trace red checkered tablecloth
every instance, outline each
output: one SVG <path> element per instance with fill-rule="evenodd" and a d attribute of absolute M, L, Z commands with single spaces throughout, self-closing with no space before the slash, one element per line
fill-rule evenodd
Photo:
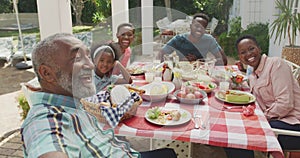
<path fill-rule="evenodd" d="M 245 116 L 241 111 L 237 110 L 229 111 L 221 110 L 215 106 L 210 105 L 210 99 L 214 99 L 214 91 L 200 105 L 188 105 L 180 104 L 171 94 L 165 102 L 156 103 L 152 103 L 145 101 L 143 103 L 139 108 L 149 108 L 155 106 L 175 105 L 179 106 L 180 108 L 188 110 L 192 115 L 195 112 L 202 114 L 202 118 L 207 127 L 204 129 L 185 128 L 188 130 L 171 129 L 175 127 L 171 127 L 169 131 L 167 127 L 158 126 L 155 130 L 151 127 L 151 130 L 149 129 L 142 128 L 148 121 L 141 121 L 138 126 L 132 127 L 129 126 L 125 123 L 121 123 L 114 129 L 116 134 L 128 136 L 135 136 L 152 138 L 170 140 L 177 140 L 195 143 L 207 144 L 216 146 L 237 148 L 267 152 L 271 153 L 275 158 L 280 158 L 284 157 L 281 147 L 262 111 L 258 106 L 256 106 L 254 115 L 250 116 Z M 139 80 L 134 83 L 140 85 L 145 84 L 143 80 Z M 144 118 L 144 113 L 138 113 L 135 117 Z M 102 127 L 105 129 L 110 127 L 106 126 Z M 190 126 L 189 122 L 186 126 Z M 181 124 L 180 128 L 182 128 Z"/>

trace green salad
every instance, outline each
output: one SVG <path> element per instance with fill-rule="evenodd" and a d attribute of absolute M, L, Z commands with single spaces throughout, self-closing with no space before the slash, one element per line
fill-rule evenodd
<path fill-rule="evenodd" d="M 147 115 L 149 119 L 157 119 L 161 112 L 162 111 L 158 108 L 160 107 L 154 107 L 152 108 L 147 111 Z"/>

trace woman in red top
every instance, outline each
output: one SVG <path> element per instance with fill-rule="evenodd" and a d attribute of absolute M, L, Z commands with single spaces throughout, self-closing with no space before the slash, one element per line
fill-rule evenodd
<path fill-rule="evenodd" d="M 118 41 L 112 44 L 119 50 L 116 53 L 116 57 L 124 67 L 127 67 L 130 63 L 130 59 L 131 53 L 130 44 L 133 42 L 134 38 L 135 30 L 134 26 L 130 23 L 123 23 L 118 26 L 116 35 L 118 39 Z"/>

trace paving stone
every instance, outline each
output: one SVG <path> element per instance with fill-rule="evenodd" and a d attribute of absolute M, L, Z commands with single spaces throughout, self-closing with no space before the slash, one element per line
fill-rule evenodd
<path fill-rule="evenodd" d="M 9 142 L 8 142 L 4 144 L 1 146 L 2 148 L 13 149 L 17 150 L 18 149 L 23 146 L 22 145 L 20 142 L 20 140 L 18 143 L 14 142 L 15 143 Z"/>
<path fill-rule="evenodd" d="M 19 157 L 23 157 L 23 151 L 21 150 L 16 150 L 13 154 L 14 156 Z"/>
<path fill-rule="evenodd" d="M 9 140 L 9 142 L 14 143 L 20 143 L 21 141 L 21 137 L 18 135 L 13 138 Z"/>
<path fill-rule="evenodd" d="M 9 149 L 0 147 L 0 155 L 7 156 L 11 155 L 17 150 L 13 149 Z"/>
<path fill-rule="evenodd" d="M 149 151 L 150 147 L 150 142 L 149 138 L 132 137 L 126 137 L 126 138 L 130 144 L 132 148 L 136 150 L 141 152 L 142 151 Z"/>

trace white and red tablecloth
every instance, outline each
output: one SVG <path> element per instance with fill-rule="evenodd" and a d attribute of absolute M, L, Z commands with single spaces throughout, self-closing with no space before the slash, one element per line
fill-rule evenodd
<path fill-rule="evenodd" d="M 271 153 L 276 158 L 284 157 L 279 143 L 263 113 L 259 106 L 256 106 L 254 115 L 250 116 L 246 116 L 238 109 L 226 110 L 217 107 L 223 107 L 223 103 L 215 100 L 214 93 L 213 91 L 203 102 L 198 105 L 188 105 L 180 104 L 172 95 L 168 97 L 168 99 L 163 102 L 157 103 L 153 103 L 145 101 L 143 103 L 138 109 L 137 113 L 134 117 L 119 124 L 115 129 L 115 133 L 120 135 L 144 137 L 171 140 L 179 140 L 188 142 L 206 144 L 223 147 L 228 147 L 262 151 Z M 182 108 L 188 111 L 193 115 L 194 112 L 201 113 L 206 124 L 206 129 L 194 129 L 194 124 L 193 119 L 189 122 L 185 124 L 177 126 L 165 127 L 151 124 L 144 119 L 145 111 L 149 108 L 155 106 L 164 106 L 167 104 L 171 104 L 178 105 Z M 134 84 L 139 85 L 145 84 L 143 80 L 136 80 Z M 110 127 L 106 126 L 102 127 L 105 129 Z"/>

